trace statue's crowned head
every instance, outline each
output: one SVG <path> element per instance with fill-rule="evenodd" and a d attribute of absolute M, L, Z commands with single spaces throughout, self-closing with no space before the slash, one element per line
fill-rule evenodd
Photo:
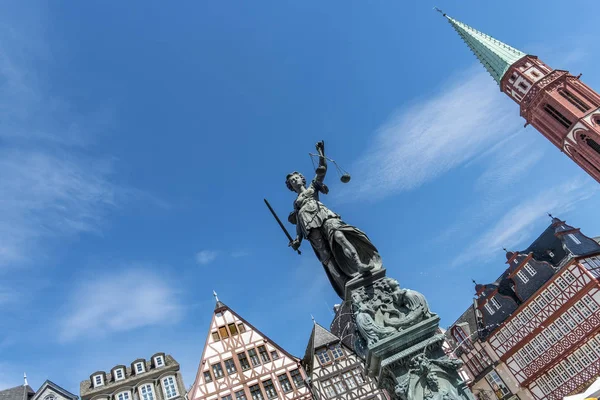
<path fill-rule="evenodd" d="M 306 186 L 306 178 L 300 173 L 296 171 L 294 171 L 286 176 L 286 184 L 287 188 L 291 191 L 296 191 L 296 187 L 302 186 Z"/>

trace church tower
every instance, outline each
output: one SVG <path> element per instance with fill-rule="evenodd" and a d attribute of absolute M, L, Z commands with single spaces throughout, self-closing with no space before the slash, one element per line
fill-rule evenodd
<path fill-rule="evenodd" d="M 520 106 L 520 114 L 533 126 L 598 182 L 600 182 L 600 95 L 581 81 L 579 76 L 573 76 L 567 71 L 553 69 L 535 56 L 526 54 L 467 25 L 443 14 L 452 26 L 494 79 L 502 91 Z"/>

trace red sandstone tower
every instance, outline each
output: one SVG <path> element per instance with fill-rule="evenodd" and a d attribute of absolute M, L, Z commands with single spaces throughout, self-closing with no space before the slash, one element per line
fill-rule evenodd
<path fill-rule="evenodd" d="M 520 114 L 533 126 L 598 182 L 600 182 L 600 95 L 585 84 L 577 77 L 564 70 L 554 70 L 535 56 L 526 54 L 444 14 L 443 14 L 499 85 L 500 90 L 520 105 Z"/>

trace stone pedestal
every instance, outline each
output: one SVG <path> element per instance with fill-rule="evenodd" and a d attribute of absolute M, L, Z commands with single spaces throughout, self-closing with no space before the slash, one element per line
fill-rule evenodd
<path fill-rule="evenodd" d="M 346 284 L 345 301 L 352 303 L 358 333 L 355 349 L 364 356 L 367 370 L 369 375 L 376 378 L 380 388 L 386 389 L 392 398 L 403 400 L 476 400 L 459 376 L 458 369 L 462 364 L 461 360 L 448 358 L 442 348 L 444 336 L 439 329 L 439 317 L 429 311 L 425 298 L 420 294 L 411 290 L 401 289 L 396 281 L 385 276 L 385 268 L 370 274 L 358 276 Z"/>

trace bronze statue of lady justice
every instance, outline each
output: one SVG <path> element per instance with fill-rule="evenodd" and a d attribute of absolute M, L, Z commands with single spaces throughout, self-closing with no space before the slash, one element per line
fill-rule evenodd
<path fill-rule="evenodd" d="M 288 189 L 298 194 L 293 205 L 293 209 L 288 218 L 289 222 L 296 225 L 296 238 L 290 241 L 289 246 L 295 250 L 299 249 L 303 239 L 308 239 L 318 259 L 323 265 L 327 275 L 336 293 L 343 299 L 345 286 L 348 281 L 359 274 L 365 274 L 382 267 L 381 257 L 375 247 L 366 235 L 359 229 L 344 222 L 340 216 L 325 206 L 319 199 L 319 193 L 326 194 L 330 191 L 324 182 L 327 171 L 327 159 L 325 155 L 324 142 L 320 141 L 316 145 L 317 155 L 319 159 L 319 165 L 316 169 L 316 174 L 307 188 L 305 176 L 298 172 L 292 172 L 286 176 L 286 185 Z M 349 179 L 349 175 L 343 175 L 341 179 L 345 184 Z"/>

